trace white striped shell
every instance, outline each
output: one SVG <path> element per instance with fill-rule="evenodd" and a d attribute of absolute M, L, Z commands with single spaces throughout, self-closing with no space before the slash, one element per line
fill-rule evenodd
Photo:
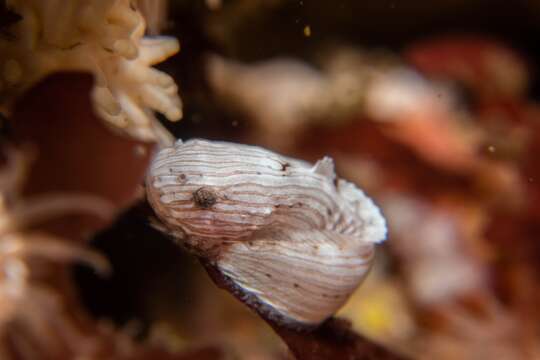
<path fill-rule="evenodd" d="M 209 261 L 267 315 L 285 322 L 313 325 L 319 324 L 338 310 L 367 274 L 374 256 L 374 244 L 384 240 L 386 233 L 385 221 L 377 207 L 363 192 L 350 183 L 335 177 L 332 160 L 326 157 L 312 165 L 305 162 L 281 156 L 259 147 L 201 140 L 191 140 L 186 142 L 178 141 L 175 146 L 161 150 L 153 162 L 147 180 L 147 192 L 149 201 L 162 223 L 164 230 L 178 239 L 181 244 Z"/>

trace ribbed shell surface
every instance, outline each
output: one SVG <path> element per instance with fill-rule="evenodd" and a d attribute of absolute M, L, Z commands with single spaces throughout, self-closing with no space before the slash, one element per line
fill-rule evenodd
<path fill-rule="evenodd" d="M 332 160 L 326 157 L 314 165 L 279 155 L 259 147 L 201 140 L 192 140 L 185 142 L 178 141 L 174 147 L 161 150 L 153 162 L 147 180 L 148 199 L 168 232 L 178 238 L 184 246 L 212 260 L 219 269 L 243 289 L 251 294 L 262 304 L 278 311 L 280 315 L 293 321 L 313 324 L 324 320 L 340 307 L 366 274 L 373 256 L 373 244 L 384 240 L 386 233 L 384 218 L 371 200 L 352 184 L 335 177 Z M 307 289 L 305 294 L 298 289 Z"/>

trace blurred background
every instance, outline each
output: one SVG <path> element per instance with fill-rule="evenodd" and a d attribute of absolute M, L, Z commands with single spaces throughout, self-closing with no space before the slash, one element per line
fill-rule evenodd
<path fill-rule="evenodd" d="M 540 359 L 540 119 L 538 69 L 540 58 L 540 1 L 532 0 L 407 0 L 358 1 L 354 0 L 193 0 L 147 1 L 139 1 L 149 26 L 148 33 L 173 35 L 181 41 L 181 52 L 157 67 L 175 78 L 184 106 L 183 120 L 177 123 L 162 122 L 175 136 L 184 139 L 199 137 L 255 144 L 289 155 L 313 161 L 327 154 L 335 159 L 338 174 L 356 183 L 380 204 L 389 224 L 389 235 L 367 280 L 338 315 L 351 321 L 355 330 L 381 344 L 416 359 Z M 129 211 L 111 228 L 100 233 L 91 243 L 107 255 L 116 271 L 106 280 L 81 267 L 75 273 L 84 304 L 97 317 L 109 319 L 139 336 L 178 350 L 197 344 L 217 344 L 239 359 L 287 359 L 285 347 L 265 323 L 225 292 L 217 289 L 193 257 L 179 253 L 175 245 L 150 227 L 137 211 Z"/>

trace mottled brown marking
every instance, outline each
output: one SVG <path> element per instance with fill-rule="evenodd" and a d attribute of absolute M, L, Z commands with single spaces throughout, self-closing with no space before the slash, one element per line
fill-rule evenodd
<path fill-rule="evenodd" d="M 185 184 L 187 178 L 185 174 L 180 174 L 179 176 L 178 174 L 177 180 L 178 178 L 178 183 L 181 184 Z"/>
<path fill-rule="evenodd" d="M 211 190 L 207 188 L 203 187 L 196 190 L 193 194 L 193 200 L 197 206 L 206 209 L 211 207 L 216 203 L 217 199 L 216 194 Z"/>

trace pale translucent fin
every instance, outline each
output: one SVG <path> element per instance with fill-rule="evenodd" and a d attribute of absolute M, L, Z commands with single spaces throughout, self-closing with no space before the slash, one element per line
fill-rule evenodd
<path fill-rule="evenodd" d="M 332 158 L 326 156 L 320 160 L 319 159 L 313 167 L 313 172 L 320 174 L 329 178 L 333 180 L 336 178 L 335 170 L 334 166 L 334 162 Z"/>
<path fill-rule="evenodd" d="M 311 230 L 313 231 L 294 231 L 275 233 L 259 233 L 251 241 L 234 243 L 220 254 L 217 263 L 218 268 L 241 289 L 252 304 L 267 315 L 287 322 L 311 325 L 317 325 L 334 314 L 347 300 L 368 273 L 373 258 L 374 250 L 373 244 L 361 242 L 356 239 L 326 231 Z"/>
<path fill-rule="evenodd" d="M 345 180 L 339 179 L 337 185 L 338 194 L 351 206 L 359 218 L 363 221 L 364 227 L 362 235 L 362 240 L 366 242 L 377 243 L 383 242 L 387 236 L 387 229 L 386 222 L 378 206 L 362 191 L 353 184 Z"/>

